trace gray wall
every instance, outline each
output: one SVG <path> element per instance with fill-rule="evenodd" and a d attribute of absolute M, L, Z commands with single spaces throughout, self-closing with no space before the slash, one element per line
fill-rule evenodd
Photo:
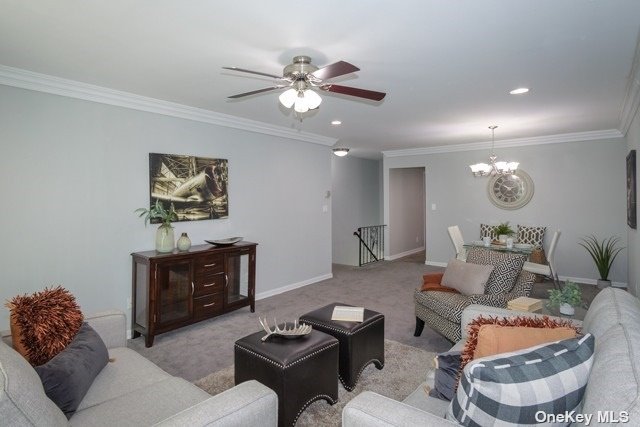
<path fill-rule="evenodd" d="M 153 249 L 156 225 L 146 227 L 133 211 L 148 204 L 148 152 L 186 154 L 229 159 L 229 179 L 230 215 L 228 219 L 175 223 L 175 233 L 187 232 L 196 245 L 205 239 L 240 236 L 257 243 L 257 295 L 273 293 L 279 288 L 312 282 L 331 275 L 331 217 L 321 209 L 326 203 L 325 194 L 331 187 L 331 152 L 328 147 L 128 109 L 4 86 L 0 86 L 0 192 L 3 202 L 0 221 L 4 228 L 0 257 L 2 276 L 0 300 L 60 283 L 75 294 L 85 313 L 111 308 L 124 310 L 131 291 L 131 252 Z M 0 329 L 7 328 L 8 310 L 2 310 L 0 317 Z"/>
<path fill-rule="evenodd" d="M 580 237 L 594 232 L 598 237 L 619 236 L 626 247 L 626 218 L 625 163 L 626 148 L 624 139 L 553 144 L 497 149 L 498 158 L 518 160 L 522 169 L 532 177 L 535 187 L 535 193 L 530 203 L 519 210 L 502 210 L 492 205 L 487 196 L 487 178 L 473 178 L 467 165 L 486 160 L 490 150 L 484 150 L 398 157 L 384 157 L 385 219 L 389 214 L 388 200 L 389 168 L 426 166 L 427 207 L 436 202 L 437 210 L 427 210 L 426 227 L 426 249 L 428 262 L 445 263 L 455 255 L 447 230 L 450 225 L 459 225 L 466 241 L 478 238 L 480 222 L 496 224 L 508 220 L 510 224 L 543 225 L 548 227 L 545 246 L 549 244 L 554 229 L 562 229 L 562 235 L 558 244 L 556 262 L 560 275 L 588 282 L 597 279 L 597 271 L 586 251 L 577 244 Z M 610 280 L 627 283 L 627 250 L 621 253 L 614 265 Z"/>
<path fill-rule="evenodd" d="M 331 197 L 332 215 L 332 258 L 334 263 L 358 266 L 358 239 L 352 234 L 360 226 L 381 225 L 381 161 L 357 158 L 352 156 L 342 157 L 332 156 L 332 193 Z"/>
<path fill-rule="evenodd" d="M 425 168 L 395 168 L 389 170 L 389 220 L 388 224 L 389 244 L 389 258 L 394 259 L 416 250 L 424 249 L 425 223 Z"/>
<path fill-rule="evenodd" d="M 628 252 L 628 272 L 629 290 L 636 296 L 640 296 L 640 285 L 639 281 L 640 275 L 640 251 L 639 244 L 638 229 L 632 229 L 627 226 Z M 627 141 L 627 146 L 629 150 L 636 149 L 636 191 L 640 193 L 640 185 L 638 185 L 638 174 L 640 174 L 640 170 L 638 167 L 638 158 L 640 155 L 640 110 L 638 110 L 626 135 Z M 640 217 L 640 206 L 636 206 L 637 213 Z"/>

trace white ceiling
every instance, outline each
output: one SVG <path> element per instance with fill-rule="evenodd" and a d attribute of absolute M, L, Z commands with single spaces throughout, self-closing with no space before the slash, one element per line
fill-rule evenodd
<path fill-rule="evenodd" d="M 354 154 L 367 158 L 389 150 L 471 143 L 490 140 L 489 124 L 497 124 L 496 140 L 620 128 L 620 118 L 640 29 L 640 0 L 595 1 L 577 0 L 403 0 L 246 1 L 94 0 L 1 0 L 0 7 L 0 64 L 42 73 L 335 138 L 338 145 L 351 147 Z M 227 96 L 272 85 L 270 79 L 222 70 L 221 66 L 235 66 L 276 74 L 298 54 L 308 54 L 319 67 L 342 59 L 359 67 L 362 71 L 332 80 L 340 84 L 387 92 L 387 97 L 379 103 L 322 93 L 323 105 L 301 122 L 278 104 L 276 91 L 229 102 Z M 515 96 L 507 92 L 522 85 L 532 88 L 530 94 Z M 344 125 L 333 128 L 328 122 L 339 118 Z"/>

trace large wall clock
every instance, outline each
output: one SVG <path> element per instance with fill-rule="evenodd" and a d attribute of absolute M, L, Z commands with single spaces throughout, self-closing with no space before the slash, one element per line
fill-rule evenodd
<path fill-rule="evenodd" d="M 498 175 L 490 178 L 487 185 L 488 197 L 493 204 L 502 209 L 512 210 L 521 208 L 527 204 L 531 199 L 534 193 L 534 185 L 530 176 L 522 170 L 518 169 L 515 174 L 507 175 Z"/>

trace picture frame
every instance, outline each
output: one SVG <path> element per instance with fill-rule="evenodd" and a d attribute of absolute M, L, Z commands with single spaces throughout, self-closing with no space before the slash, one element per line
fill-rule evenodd
<path fill-rule="evenodd" d="M 630 150 L 630 151 L 626 158 L 626 167 L 627 177 L 626 181 L 627 189 L 627 223 L 630 228 L 635 229 L 637 228 L 637 207 L 636 178 L 636 150 Z"/>
<path fill-rule="evenodd" d="M 179 221 L 192 221 L 228 218 L 229 214 L 228 181 L 228 160 L 184 155 L 149 153 L 149 172 L 150 206 L 154 206 L 156 201 L 160 201 L 165 209 L 169 209 L 172 204 Z M 159 223 L 159 219 L 152 219 L 151 223 Z"/>

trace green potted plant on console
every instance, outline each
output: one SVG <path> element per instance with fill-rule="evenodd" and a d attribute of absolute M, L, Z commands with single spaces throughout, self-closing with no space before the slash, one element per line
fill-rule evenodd
<path fill-rule="evenodd" d="M 549 305 L 552 307 L 558 307 L 561 314 L 572 316 L 575 314 L 575 307 L 580 305 L 582 301 L 581 289 L 577 284 L 571 281 L 567 280 L 563 286 L 559 289 L 555 289 L 549 290 Z"/>
<path fill-rule="evenodd" d="M 591 235 L 581 239 L 583 241 L 578 244 L 585 248 L 592 258 L 595 264 L 600 276 L 597 282 L 598 289 L 602 289 L 611 285 L 611 281 L 608 278 L 610 270 L 615 259 L 623 247 L 618 247 L 619 237 L 612 237 L 600 241 L 593 235 Z"/>
<path fill-rule="evenodd" d="M 139 214 L 139 218 L 144 216 L 145 226 L 148 224 L 149 220 L 155 219 L 159 219 L 161 223 L 156 232 L 156 241 L 155 245 L 157 251 L 165 253 L 173 251 L 175 244 L 175 239 L 173 227 L 171 226 L 171 222 L 178 219 L 173 203 L 171 204 L 169 210 L 165 209 L 161 202 L 156 198 L 156 203 L 148 209 L 144 208 L 136 209 L 134 212 Z"/>

